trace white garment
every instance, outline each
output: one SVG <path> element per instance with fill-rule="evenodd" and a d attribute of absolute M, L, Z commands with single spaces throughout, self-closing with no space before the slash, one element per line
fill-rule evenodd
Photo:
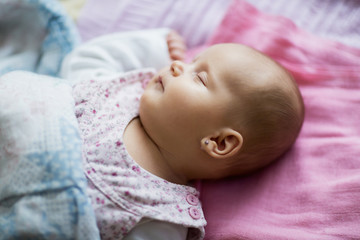
<path fill-rule="evenodd" d="M 169 64 L 168 52 L 165 36 L 168 30 L 156 30 L 115 34 L 96 39 L 77 49 L 65 60 L 62 73 L 64 77 L 72 80 L 74 84 L 74 95 L 79 126 L 83 140 L 84 168 L 89 181 L 88 193 L 92 201 L 102 239 L 121 239 L 125 236 L 129 239 L 162 239 L 187 239 L 201 239 L 204 235 L 204 227 L 206 223 L 204 218 L 196 189 L 192 187 L 171 183 L 152 174 L 141 168 L 131 157 L 127 152 L 123 143 L 123 134 L 126 127 L 131 120 L 138 115 L 139 99 L 143 91 L 142 84 L 154 75 L 155 69 L 143 68 L 154 66 L 158 69 Z"/>
<path fill-rule="evenodd" d="M 145 219 L 137 224 L 135 228 L 123 239 L 126 240 L 145 240 L 149 239 L 164 240 L 181 240 L 186 239 L 188 233 L 188 229 L 180 225 L 161 221 L 151 220 Z"/>
<path fill-rule="evenodd" d="M 117 33 L 106 35 L 92 40 L 84 44 L 77 48 L 66 57 L 62 65 L 61 76 L 71 80 L 74 84 L 82 80 L 89 80 L 92 78 L 98 78 L 103 77 L 106 79 L 117 77 L 128 71 L 145 68 L 154 68 L 157 70 L 169 64 L 170 59 L 167 50 L 167 44 L 165 40 L 165 35 L 170 31 L 167 29 L 157 29 L 155 30 L 137 31 Z"/>

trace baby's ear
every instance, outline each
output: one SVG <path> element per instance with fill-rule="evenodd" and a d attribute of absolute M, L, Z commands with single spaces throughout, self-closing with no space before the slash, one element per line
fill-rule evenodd
<path fill-rule="evenodd" d="M 230 128 L 223 128 L 215 133 L 206 137 L 201 140 L 201 148 L 208 154 L 212 157 L 217 158 L 228 158 L 233 156 L 237 154 L 240 150 L 243 144 L 243 139 L 242 135 L 238 132 Z"/>

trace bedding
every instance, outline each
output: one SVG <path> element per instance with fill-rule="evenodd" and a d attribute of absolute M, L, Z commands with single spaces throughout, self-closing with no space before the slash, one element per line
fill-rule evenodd
<path fill-rule="evenodd" d="M 255 174 L 241 178 L 203 182 L 201 190 L 205 216 L 208 221 L 206 232 L 206 239 L 360 239 L 360 206 L 358 200 L 360 196 L 360 128 L 358 124 L 360 117 L 359 105 L 360 101 L 360 50 L 312 35 L 300 29 L 287 19 L 262 13 L 244 1 L 234 1 L 222 22 L 208 43 L 233 42 L 247 44 L 264 52 L 277 60 L 293 73 L 299 85 L 305 102 L 306 114 L 302 131 L 295 145 L 277 162 Z"/>
<path fill-rule="evenodd" d="M 57 0 L 0 0 L 0 75 L 15 70 L 25 70 L 53 76 L 57 76 L 59 72 L 62 60 L 66 54 L 72 50 L 80 41 L 80 37 L 73 23 Z"/>
<path fill-rule="evenodd" d="M 77 30 L 84 41 L 110 32 L 159 27 L 170 27 L 181 33 L 187 39 L 188 59 L 208 45 L 223 42 L 235 42 L 249 45 L 264 52 L 277 60 L 293 73 L 303 95 L 306 107 L 306 117 L 300 136 L 293 148 L 272 165 L 252 175 L 216 181 L 202 181 L 198 183 L 207 223 L 205 240 L 246 239 L 360 239 L 360 206 L 358 202 L 360 195 L 360 129 L 359 125 L 360 83 L 360 31 L 359 27 L 360 2 L 348 0 L 271 1 L 263 0 L 210 0 L 198 1 L 121 0 L 87 0 L 80 11 L 76 10 L 77 28 L 56 1 L 34 0 L 0 0 L 0 57 L 0 183 L 7 183 L 6 187 L 0 187 L 0 240 L 20 232 L 40 232 L 43 239 L 60 236 L 54 239 L 91 239 L 80 235 L 87 233 L 96 239 L 97 229 L 94 224 L 92 210 L 83 192 L 84 178 L 80 172 L 77 127 L 71 115 L 73 104 L 66 83 L 54 78 L 50 83 L 34 74 L 26 78 L 20 72 L 2 76 L 6 72 L 19 69 L 56 76 L 64 55 L 80 42 Z M 79 220 L 75 225 L 57 224 L 65 219 L 84 219 L 85 215 L 89 224 Z M 23 174 L 21 164 L 30 164 L 36 167 L 33 174 Z M 69 205 L 65 208 L 57 208 L 49 199 L 55 199 Z M 69 156 L 62 167 L 58 167 L 60 156 Z M 45 216 L 55 221 L 50 224 L 39 224 Z M 35 209 L 40 209 L 40 202 L 46 203 L 37 216 Z M 67 176 L 68 181 L 60 181 L 58 176 Z M 18 39 L 26 39 L 28 44 L 21 44 Z M 46 195 L 46 187 L 54 190 Z M 45 97 L 53 100 L 45 104 Z M 28 221 L 28 215 L 37 221 Z M 14 180 L 8 176 L 14 172 Z M 29 18 L 35 23 L 29 25 Z M 9 94 L 9 89 L 17 95 Z M 14 226 L 15 221 L 22 222 Z M 56 174 L 51 175 L 52 168 Z"/>
<path fill-rule="evenodd" d="M 74 102 L 70 85 L 63 80 L 33 73 L 29 71 L 50 75 L 57 75 L 64 56 L 75 46 L 79 39 L 75 27 L 57 1 L 27 0 L 6 1 L 0 0 L 0 7 L 0 193 L 0 239 L 100 239 L 93 210 L 86 192 L 86 181 L 81 164 L 81 141 L 79 136 L 77 123 L 74 113 Z"/>
<path fill-rule="evenodd" d="M 106 0 L 102 1 L 92 0 L 87 0 L 87 2 L 79 14 L 77 22 L 78 28 L 84 42 L 97 36 L 117 31 L 124 31 L 153 28 L 164 27 L 173 29 L 181 33 L 189 47 L 194 47 L 204 43 L 212 33 L 215 28 L 220 22 L 230 3 L 230 0 L 204 0 L 200 1 L 184 0 L 180 1 L 168 0 L 139 0 L 135 1 L 129 0 Z"/>
<path fill-rule="evenodd" d="M 74 21 L 76 21 L 78 17 L 81 10 L 85 4 L 87 0 L 59 0 L 60 2 L 64 7 L 66 11 Z"/>
<path fill-rule="evenodd" d="M 87 2 L 78 14 L 79 15 L 77 25 L 83 40 L 86 41 L 96 36 L 117 31 L 134 30 L 146 28 L 163 27 L 173 28 L 182 34 L 185 38 L 189 47 L 192 48 L 203 44 L 213 32 L 220 22 L 231 4 L 232 0 L 204 0 L 199 3 L 195 1 L 187 0 L 178 1 L 174 0 L 136 0 L 138 1 L 124 0 L 120 1 L 114 0 L 99 1 L 93 0 L 87 0 Z M 351 46 L 360 47 L 360 30 L 358 26 L 360 25 L 360 3 L 355 0 L 294 0 L 290 1 L 284 0 L 247 0 L 247 2 L 253 5 L 262 11 L 274 15 L 279 15 L 291 19 L 296 25 L 309 32 L 330 39 L 338 41 Z"/>
<path fill-rule="evenodd" d="M 0 229 L 0 239 L 100 239 L 95 220 L 95 216 L 89 199 L 85 192 L 87 183 L 82 168 L 82 161 L 81 140 L 79 136 L 77 121 L 74 112 L 74 100 L 72 96 L 72 88 L 64 80 L 22 71 L 16 71 L 0 76 Z"/>
<path fill-rule="evenodd" d="M 339 41 L 347 45 L 356 47 L 360 47 L 360 30 L 358 26 L 360 25 L 360 12 L 359 1 L 349 0 L 306 0 L 308 1 L 296 0 L 289 1 L 283 0 L 277 0 L 273 1 L 263 0 L 249 0 L 247 1 L 260 10 L 270 14 L 284 16 L 306 31 L 311 32 L 319 36 L 329 39 Z"/>

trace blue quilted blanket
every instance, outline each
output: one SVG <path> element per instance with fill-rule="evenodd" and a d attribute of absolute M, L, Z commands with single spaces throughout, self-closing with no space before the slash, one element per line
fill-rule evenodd
<path fill-rule="evenodd" d="M 25 70 L 53 76 L 57 76 L 63 58 L 79 41 L 79 35 L 72 21 L 68 16 L 58 1 L 54 0 L 0 0 L 0 75 L 15 70 Z"/>
<path fill-rule="evenodd" d="M 64 80 L 49 76 L 57 76 L 63 58 L 79 41 L 74 27 L 57 1 L 47 0 L 0 0 L 0 239 L 100 239 L 93 210 L 86 194 L 86 180 L 82 168 L 81 140 L 79 136 L 77 123 L 74 113 L 74 102 L 72 97 L 70 85 Z"/>
<path fill-rule="evenodd" d="M 0 76 L 0 217 L 0 239 L 100 239 L 93 210 L 86 194 L 86 180 L 82 168 L 81 140 L 79 136 L 77 122 L 74 112 L 74 104 L 71 88 L 64 80 L 28 72 L 16 71 Z"/>

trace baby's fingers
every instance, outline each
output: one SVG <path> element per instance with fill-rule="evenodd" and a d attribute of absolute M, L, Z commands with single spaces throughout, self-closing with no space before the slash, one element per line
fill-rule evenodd
<path fill-rule="evenodd" d="M 170 54 L 171 59 L 176 60 L 182 60 L 185 56 L 186 47 L 182 44 L 178 42 L 172 42 L 168 44 L 169 52 L 169 56 Z"/>
<path fill-rule="evenodd" d="M 186 47 L 185 43 L 183 39 L 179 34 L 174 31 L 172 31 L 168 34 L 167 39 L 169 54 L 172 60 L 183 60 L 185 56 Z"/>
<path fill-rule="evenodd" d="M 182 61 L 185 57 L 185 52 L 180 50 L 174 50 L 170 52 L 169 51 L 170 58 L 173 60 L 180 60 Z"/>

